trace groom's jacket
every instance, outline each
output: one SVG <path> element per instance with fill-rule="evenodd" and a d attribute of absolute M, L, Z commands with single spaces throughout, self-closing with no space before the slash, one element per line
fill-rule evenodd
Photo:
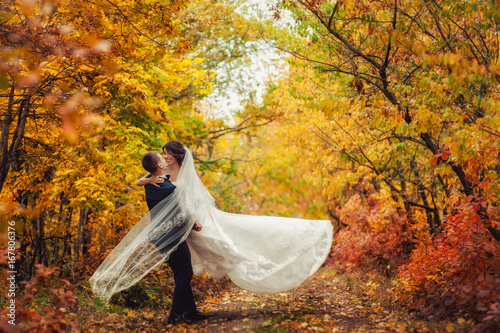
<path fill-rule="evenodd" d="M 160 177 L 165 178 L 165 181 L 157 186 L 150 184 L 145 185 L 146 202 L 150 211 L 151 222 L 153 223 L 148 239 L 152 243 L 157 246 L 160 252 L 165 255 L 170 253 L 173 247 L 177 247 L 180 241 L 185 234 L 189 220 L 179 216 L 180 208 L 172 201 L 168 204 L 170 211 L 164 213 L 163 209 L 152 211 L 155 206 L 173 193 L 176 187 L 169 181 L 169 175 L 161 176 Z M 155 231 L 162 226 L 166 227 L 159 232 Z M 169 222 L 178 219 L 173 225 L 169 225 Z M 189 249 L 187 253 L 188 262 L 190 263 Z M 151 177 L 149 174 L 147 178 Z M 178 220 L 180 217 L 182 221 Z M 161 214 L 158 216 L 155 214 Z"/>
<path fill-rule="evenodd" d="M 158 187 L 154 185 L 150 184 L 145 185 L 145 193 L 147 205 L 150 211 L 160 202 L 171 194 L 172 194 L 176 187 L 169 180 L 169 174 L 164 176 L 159 176 L 165 178 L 165 182 L 157 184 Z M 153 177 L 150 173 L 147 178 Z"/>

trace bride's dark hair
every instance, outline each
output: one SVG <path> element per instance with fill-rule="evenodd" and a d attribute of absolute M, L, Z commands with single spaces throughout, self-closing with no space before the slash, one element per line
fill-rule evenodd
<path fill-rule="evenodd" d="M 181 166 L 184 159 L 185 155 L 186 152 L 182 143 L 176 140 L 174 140 L 167 142 L 163 147 L 163 152 L 167 151 L 172 155 L 173 155 L 176 160 L 180 166 Z"/>

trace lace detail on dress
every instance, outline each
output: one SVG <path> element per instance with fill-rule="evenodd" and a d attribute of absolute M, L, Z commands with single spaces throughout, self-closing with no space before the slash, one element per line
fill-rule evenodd
<path fill-rule="evenodd" d="M 170 231 L 177 227 L 181 226 L 183 224 L 187 223 L 188 219 L 186 213 L 179 213 L 173 218 L 160 224 L 159 226 L 154 228 L 145 239 L 146 242 L 154 242 L 154 240 L 159 239 Z"/>
<path fill-rule="evenodd" d="M 109 302 L 112 295 L 133 285 L 145 276 L 148 272 L 162 264 L 170 255 L 188 236 L 194 224 L 182 211 L 175 191 L 158 204 L 135 225 L 124 238 L 107 257 L 90 279 L 92 291 L 105 302 Z"/>

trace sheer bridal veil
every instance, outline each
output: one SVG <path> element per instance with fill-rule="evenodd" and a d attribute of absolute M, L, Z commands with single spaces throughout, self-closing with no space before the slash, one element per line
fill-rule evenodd
<path fill-rule="evenodd" d="M 90 279 L 91 287 L 95 294 L 107 303 L 112 295 L 135 284 L 151 270 L 163 263 L 182 241 L 187 240 L 191 253 L 193 270 L 198 276 L 204 271 L 216 279 L 227 275 L 239 287 L 253 292 L 275 293 L 291 289 L 298 286 L 321 266 L 329 253 L 332 244 L 333 228 L 329 220 L 309 220 L 293 218 L 232 214 L 223 212 L 215 208 L 214 200 L 197 175 L 192 155 L 186 147 L 186 154 L 176 182 L 176 190 L 142 218 L 108 256 Z M 198 232 L 191 230 L 195 221 L 202 223 L 202 230 Z"/>

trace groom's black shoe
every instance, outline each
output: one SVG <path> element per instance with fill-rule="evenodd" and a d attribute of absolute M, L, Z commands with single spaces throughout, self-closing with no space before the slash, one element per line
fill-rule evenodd
<path fill-rule="evenodd" d="M 192 323 L 205 320 L 213 316 L 212 314 L 205 314 L 198 311 L 195 312 L 183 315 L 178 315 L 169 317 L 168 322 L 168 324 L 173 324 L 173 325 L 182 323 L 186 322 L 187 323 Z"/>
<path fill-rule="evenodd" d="M 188 322 L 193 322 L 205 320 L 213 316 L 213 314 L 205 314 L 198 311 L 185 315 L 185 321 Z"/>

